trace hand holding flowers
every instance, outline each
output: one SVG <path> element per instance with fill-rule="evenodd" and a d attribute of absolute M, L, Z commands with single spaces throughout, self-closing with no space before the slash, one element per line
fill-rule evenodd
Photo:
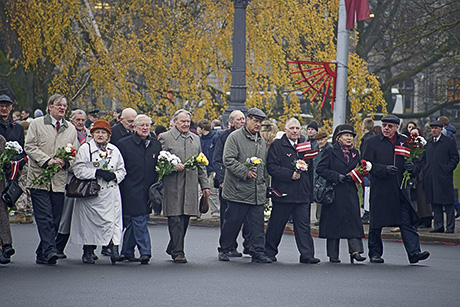
<path fill-rule="evenodd" d="M 187 170 L 190 169 L 194 170 L 197 166 L 202 165 L 208 166 L 209 162 L 206 157 L 201 151 L 200 153 L 190 156 L 184 164 L 184 165 Z"/>
<path fill-rule="evenodd" d="M 168 175 L 172 173 L 173 172 L 177 171 L 175 167 L 177 165 L 181 162 L 180 158 L 173 154 L 167 151 L 160 151 L 155 169 L 158 175 L 159 175 L 158 182 L 166 175 Z"/>
<path fill-rule="evenodd" d="M 359 164 L 349 173 L 347 174 L 351 176 L 351 177 L 356 183 L 357 184 L 361 184 L 364 180 L 363 176 L 367 176 L 372 168 L 372 166 L 371 162 L 365 160 L 361 160 Z"/>
<path fill-rule="evenodd" d="M 41 174 L 37 177 L 34 173 L 34 178 L 31 184 L 39 186 L 50 183 L 55 174 L 67 163 L 65 162 L 70 162 L 76 155 L 76 151 L 73 147 L 69 142 L 65 147 L 58 148 L 56 155 L 49 161 L 48 165 L 45 169 L 41 169 Z"/>
<path fill-rule="evenodd" d="M 424 151 L 425 151 L 424 146 L 425 146 L 427 142 L 426 141 L 423 137 L 416 134 L 412 134 L 407 138 L 406 143 L 407 143 L 410 150 L 410 155 L 404 157 L 406 161 L 407 162 L 411 162 L 416 159 L 419 159 Z M 403 174 L 403 178 L 400 189 L 405 188 L 406 188 L 408 180 L 410 179 L 411 173 L 410 171 L 406 169 Z"/>
<path fill-rule="evenodd" d="M 308 165 L 304 160 L 300 159 L 299 159 L 295 161 L 294 160 L 293 164 L 295 168 L 295 172 L 299 173 L 304 172 L 306 172 L 308 169 Z"/>
<path fill-rule="evenodd" d="M 6 142 L 4 151 L 3 152 L 0 156 L 0 179 L 4 178 L 6 174 L 4 169 L 6 165 L 11 164 L 11 159 L 17 155 L 17 154 L 21 154 L 23 151 L 22 147 L 20 145 L 17 141 L 8 141 L 10 142 Z"/>

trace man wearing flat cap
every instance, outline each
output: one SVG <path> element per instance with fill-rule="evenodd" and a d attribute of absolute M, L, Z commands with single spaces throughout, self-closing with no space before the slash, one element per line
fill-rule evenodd
<path fill-rule="evenodd" d="M 428 140 L 422 159 L 422 165 L 424 173 L 424 185 L 427 203 L 431 203 L 434 219 L 434 229 L 429 232 L 436 233 L 454 233 L 455 223 L 454 197 L 453 178 L 453 173 L 459 161 L 459 156 L 454 139 L 443 134 L 442 135 L 443 123 L 437 120 L 430 123 L 432 138 Z M 446 213 L 447 220 L 445 230 L 444 227 L 443 208 Z"/>
<path fill-rule="evenodd" d="M 377 135 L 368 139 L 364 148 L 363 159 L 372 162 L 372 167 L 370 174 L 371 185 L 370 196 L 370 220 L 368 245 L 370 261 L 374 263 L 383 263 L 383 245 L 381 235 L 382 227 L 400 227 L 403 242 L 410 263 L 416 263 L 421 260 L 427 259 L 431 254 L 427 251 L 421 252 L 418 233 L 415 225 L 418 221 L 415 204 L 410 202 L 409 186 L 401 188 L 404 171 L 416 172 L 414 162 L 406 162 L 404 156 L 396 154 L 395 147 L 407 147 L 406 137 L 397 133 L 398 127 L 400 122 L 399 118 L 393 115 L 388 115 L 382 118 L 382 131 Z"/>
<path fill-rule="evenodd" d="M 92 124 L 98 119 L 98 113 L 101 111 L 98 109 L 93 109 L 95 110 L 90 110 L 88 113 L 88 118 L 86 122 L 85 123 L 85 127 L 89 129 Z"/>
<path fill-rule="evenodd" d="M 229 252 L 234 249 L 235 242 L 243 222 L 249 227 L 250 239 L 250 253 L 253 262 L 269 263 L 273 262 L 265 255 L 264 240 L 264 205 L 266 201 L 266 184 L 268 177 L 265 164 L 267 152 L 265 140 L 261 137 L 260 132 L 262 122 L 266 117 L 265 113 L 258 108 L 248 109 L 246 123 L 242 128 L 234 131 L 228 137 L 224 146 L 223 159 L 226 171 L 223 186 L 222 197 L 227 200 L 228 207 L 225 216 L 219 241 L 220 245 L 218 260 L 223 261 L 229 261 Z M 262 160 L 263 163 L 255 164 L 257 160 Z"/>

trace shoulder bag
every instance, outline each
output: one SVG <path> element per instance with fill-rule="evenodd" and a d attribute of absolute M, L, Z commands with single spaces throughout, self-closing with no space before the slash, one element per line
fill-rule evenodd
<path fill-rule="evenodd" d="M 71 180 L 66 184 L 65 188 L 66 192 L 66 196 L 70 198 L 80 198 L 97 197 L 99 192 L 100 188 L 99 184 L 97 183 L 97 179 L 93 179 L 83 180 L 79 179 L 75 176 L 72 176 Z M 92 160 L 90 146 L 89 147 L 90 161 Z"/>
<path fill-rule="evenodd" d="M 328 185 L 325 186 L 318 182 L 316 182 L 314 188 L 313 195 L 314 193 L 314 201 L 317 203 L 324 205 L 329 205 L 333 203 L 335 199 L 335 195 L 334 184 Z"/>

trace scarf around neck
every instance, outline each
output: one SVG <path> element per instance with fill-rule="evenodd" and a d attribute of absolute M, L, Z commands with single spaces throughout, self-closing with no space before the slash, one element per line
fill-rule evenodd
<path fill-rule="evenodd" d="M 348 163 L 349 163 L 350 157 L 350 152 L 353 148 L 353 144 L 352 144 L 348 146 L 344 144 L 341 140 L 339 140 L 337 141 L 347 162 Z"/>

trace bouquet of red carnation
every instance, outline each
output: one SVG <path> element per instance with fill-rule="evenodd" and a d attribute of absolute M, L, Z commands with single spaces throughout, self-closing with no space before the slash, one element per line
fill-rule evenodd
<path fill-rule="evenodd" d="M 372 168 L 372 166 L 371 162 L 365 160 L 361 160 L 360 162 L 349 174 L 357 184 L 361 184 L 364 180 L 363 176 L 367 176 Z"/>
<path fill-rule="evenodd" d="M 425 151 L 424 147 L 427 143 L 426 140 L 422 137 L 416 134 L 412 134 L 407 138 L 406 143 L 407 143 L 410 150 L 410 152 L 409 156 L 404 157 L 407 162 L 411 162 L 416 159 L 419 159 L 424 151 Z M 403 174 L 403 179 L 401 185 L 401 189 L 407 187 L 407 183 L 410 178 L 411 174 L 412 173 L 407 170 L 405 170 Z"/>
<path fill-rule="evenodd" d="M 41 169 L 41 174 L 37 177 L 34 173 L 34 178 L 32 182 L 33 185 L 40 186 L 44 184 L 49 184 L 54 176 L 59 170 L 60 163 L 55 163 L 48 165 L 45 169 Z M 59 158 L 69 163 L 76 155 L 76 151 L 70 143 L 63 147 L 58 149 L 56 154 L 53 158 Z"/>

